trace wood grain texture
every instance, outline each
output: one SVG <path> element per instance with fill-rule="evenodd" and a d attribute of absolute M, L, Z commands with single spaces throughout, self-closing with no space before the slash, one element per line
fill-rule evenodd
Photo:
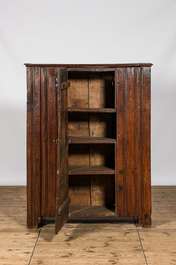
<path fill-rule="evenodd" d="M 68 107 L 81 108 L 88 108 L 88 74 L 82 73 L 69 73 L 69 76 L 68 76 L 70 84 L 70 89 L 68 89 Z"/>
<path fill-rule="evenodd" d="M 41 163 L 41 159 L 40 154 L 41 156 L 40 143 L 40 71 L 39 67 L 34 67 L 36 68 L 27 69 L 27 84 L 28 82 L 27 91 L 27 105 L 28 103 L 27 110 L 27 129 L 28 127 L 27 136 L 27 160 L 28 188 L 28 206 L 27 223 L 28 227 L 38 227 L 38 219 L 40 216 L 40 189 Z"/>
<path fill-rule="evenodd" d="M 88 67 L 93 68 L 91 67 L 98 68 L 110 68 L 127 67 L 142 67 L 147 66 L 145 67 L 150 67 L 154 64 L 148 63 L 139 63 L 117 64 L 34 64 L 26 63 L 23 65 L 30 67 L 36 66 L 47 67 L 61 67 L 78 68 L 86 68 Z"/>
<path fill-rule="evenodd" d="M 48 114 L 47 107 L 48 109 L 47 90 L 47 68 L 41 68 L 41 163 L 42 169 L 41 188 L 41 216 L 47 216 L 48 214 L 48 132 L 47 128 L 48 120 Z"/>
<path fill-rule="evenodd" d="M 142 211 L 143 217 L 142 226 L 145 227 L 150 227 L 151 225 L 151 159 L 150 140 L 150 136 L 151 132 L 150 128 L 151 110 L 151 103 L 150 99 L 151 95 L 151 89 L 150 84 L 151 80 L 150 77 L 151 73 L 151 69 L 145 66 L 142 70 L 142 85 L 141 102 L 142 106 L 141 107 L 142 112 L 141 123 L 142 141 L 141 145 L 142 149 L 142 190 L 143 194 L 142 203 L 143 201 L 142 207 L 143 207 Z"/>
<path fill-rule="evenodd" d="M 141 121 L 141 102 L 140 104 L 141 96 L 141 70 L 140 68 L 136 68 L 134 69 L 135 73 L 135 77 L 134 75 L 135 81 L 134 79 L 135 85 L 135 180 L 136 200 L 136 216 L 138 216 L 138 222 L 140 226 L 142 218 L 141 212 L 142 210 L 142 187 L 141 180 L 142 182 L 141 167 L 141 129 L 140 125 Z"/>
<path fill-rule="evenodd" d="M 47 194 L 48 202 L 48 216 L 55 216 L 55 210 L 56 190 L 56 180 L 57 158 L 57 148 L 56 143 L 53 141 L 56 140 L 58 136 L 57 131 L 58 133 L 57 124 L 57 108 L 56 110 L 57 103 L 56 96 L 55 69 L 53 68 L 47 68 L 47 76 L 48 74 L 47 81 L 47 102 L 48 106 L 47 110 L 48 118 L 47 124 L 48 136 L 48 196 Z"/>
<path fill-rule="evenodd" d="M 1 247 L 0 258 L 0 264 L 16 264 L 28 264 L 31 257 L 31 264 L 94 264 L 101 265 L 117 263 L 128 264 L 146 264 L 144 257 L 144 253 L 148 264 L 175 264 L 176 226 L 176 206 L 175 202 L 176 196 L 176 186 L 152 186 L 152 207 L 153 211 L 152 218 L 152 229 L 136 228 L 134 222 L 122 218 L 110 217 L 103 218 L 97 217 L 81 220 L 75 217 L 70 219 L 65 225 L 58 235 L 54 235 L 54 222 L 48 223 L 40 229 L 26 229 L 26 219 L 27 205 L 26 194 L 27 190 L 25 186 L 0 186 L 0 243 Z M 86 213 L 86 206 L 84 210 Z M 73 210 L 79 210 L 78 208 Z"/>
<path fill-rule="evenodd" d="M 68 142 L 71 144 L 96 144 L 100 143 L 98 144 L 104 144 L 102 143 L 106 144 L 115 143 L 116 141 L 115 139 L 102 137 L 83 137 L 69 136 Z"/>
<path fill-rule="evenodd" d="M 33 208 L 32 204 L 33 190 L 33 180 L 32 182 L 33 177 L 32 172 L 32 168 L 33 162 L 32 164 L 33 159 L 32 154 L 32 127 L 33 107 L 33 88 L 32 90 L 33 82 L 32 78 L 33 72 L 33 68 L 28 68 L 26 69 L 27 73 L 27 188 L 27 225 L 28 227 L 32 227 L 34 225 L 33 222 L 33 212 L 32 208 Z"/>
<path fill-rule="evenodd" d="M 97 175 L 105 175 L 114 174 L 115 171 L 112 169 L 105 166 L 69 166 L 69 175 L 94 175 L 92 174 Z"/>
<path fill-rule="evenodd" d="M 57 115 L 58 124 L 57 122 L 58 129 L 57 127 L 58 132 L 57 139 L 58 137 L 57 152 L 57 172 L 55 188 L 56 196 L 56 200 L 55 221 L 55 233 L 57 234 L 62 227 L 68 219 L 68 202 L 66 205 L 65 201 L 69 202 L 70 198 L 68 195 L 68 139 L 68 114 L 67 107 L 68 109 L 67 102 L 67 89 L 62 90 L 62 83 L 67 82 L 67 69 L 57 69 L 55 78 L 59 81 L 56 85 L 57 95 L 57 110 L 58 116 Z M 58 215 L 59 209 L 65 204 L 64 210 Z"/>
<path fill-rule="evenodd" d="M 139 224 L 145 227 L 150 227 L 151 223 L 151 201 L 150 150 L 150 71 L 151 71 L 149 67 L 144 68 L 137 67 L 133 68 L 116 68 L 116 84 L 115 91 L 116 97 L 117 119 L 116 129 L 117 127 L 116 160 L 116 196 L 115 194 L 116 202 L 116 216 L 137 216 Z"/>
<path fill-rule="evenodd" d="M 72 113 L 77 112 L 81 112 L 96 113 L 100 113 L 98 112 L 103 113 L 115 113 L 116 111 L 116 109 L 114 108 L 70 108 L 72 107 L 68 108 L 68 112 Z"/>
<path fill-rule="evenodd" d="M 90 205 L 90 179 L 89 175 L 71 175 L 69 178 L 69 196 L 71 197 L 71 201 L 70 205 Z"/>
<path fill-rule="evenodd" d="M 116 143 L 115 148 L 116 146 L 115 155 L 115 211 L 117 216 L 125 216 L 126 214 L 126 186 L 125 179 L 124 158 L 124 141 L 125 143 L 124 134 L 125 127 L 124 129 L 125 120 L 124 122 L 125 116 L 125 109 L 124 94 L 125 96 L 124 90 L 126 89 L 125 85 L 127 84 L 125 83 L 126 77 L 126 69 L 117 68 L 115 74 L 115 89 L 117 114 L 116 121 Z"/>
<path fill-rule="evenodd" d="M 127 158 L 126 165 L 126 216 L 135 216 L 135 193 L 137 192 L 135 189 L 135 178 L 134 157 L 134 152 L 135 154 L 134 145 L 135 137 L 134 133 L 135 129 L 134 118 L 134 107 L 135 100 L 134 95 L 135 97 L 134 86 L 134 68 L 127 68 L 127 85 L 126 89 L 127 93 L 127 103 L 126 107 L 127 111 L 127 123 L 126 127 L 127 133 L 126 131 L 127 136 L 126 155 L 126 160 Z"/>
<path fill-rule="evenodd" d="M 67 65 L 65 69 L 61 69 L 53 65 L 36 65 L 27 66 L 27 147 L 28 203 L 27 219 L 28 227 L 37 227 L 41 216 L 55 217 L 56 209 L 68 196 L 68 164 L 72 167 L 69 171 L 70 177 L 69 193 L 76 204 L 89 205 L 98 205 L 115 204 L 115 216 L 124 216 L 138 217 L 138 224 L 144 227 L 151 227 L 151 195 L 150 150 L 150 96 L 151 64 L 133 64 L 103 65 L 82 65 L 82 69 L 87 71 L 80 71 L 79 65 Z M 71 67 L 73 71 L 69 72 L 70 88 L 61 89 L 67 82 L 67 72 Z M 59 184 L 59 189 L 56 185 L 56 176 L 64 176 Z M 67 208 L 60 223 L 64 224 L 68 212 Z M 60 92 L 57 88 L 57 79 L 59 79 Z M 56 196 L 60 201 L 56 208 Z M 71 174 L 75 179 L 75 184 L 71 178 Z M 55 195 L 60 188 L 59 195 Z M 81 185 L 77 182 L 81 180 Z M 68 150 L 68 142 L 70 145 Z"/>

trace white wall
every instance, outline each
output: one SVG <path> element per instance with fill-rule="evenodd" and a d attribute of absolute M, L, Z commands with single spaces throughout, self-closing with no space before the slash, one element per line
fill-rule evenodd
<path fill-rule="evenodd" d="M 72 0 L 0 0 L 0 185 L 26 185 L 25 153 L 26 115 L 25 111 L 26 103 L 26 80 L 24 63 L 123 63 L 150 62 L 154 64 L 152 68 L 152 185 L 176 185 L 176 56 L 176 0 Z"/>

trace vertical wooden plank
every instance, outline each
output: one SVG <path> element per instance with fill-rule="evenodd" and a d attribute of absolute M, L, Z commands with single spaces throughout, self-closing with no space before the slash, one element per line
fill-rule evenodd
<path fill-rule="evenodd" d="M 68 218 L 68 202 L 59 216 L 58 214 L 58 210 L 61 205 L 64 205 L 69 198 L 68 197 L 68 128 L 67 130 L 68 124 L 68 117 L 67 94 L 67 89 L 61 90 L 61 82 L 66 82 L 67 80 L 67 69 L 61 69 L 57 68 L 56 76 L 58 80 L 57 93 L 57 102 L 58 124 L 58 137 L 57 160 L 57 176 L 56 181 L 57 179 L 56 190 L 56 198 L 55 221 L 55 233 L 57 234 L 67 220 Z"/>
<path fill-rule="evenodd" d="M 40 206 L 41 196 L 40 198 L 41 192 L 40 187 L 41 175 L 40 177 L 41 171 L 41 159 L 40 154 L 41 156 L 40 141 L 40 68 L 38 67 L 34 67 L 33 78 L 33 140 L 32 138 L 33 144 L 33 181 L 32 185 L 33 189 L 33 196 L 32 200 L 33 206 L 32 206 L 34 213 L 33 222 L 35 227 L 39 226 L 38 225 L 38 219 L 40 216 Z"/>
<path fill-rule="evenodd" d="M 151 74 L 151 68 L 149 67 L 143 67 L 142 70 L 142 77 L 141 98 L 141 108 L 142 106 L 141 113 L 141 122 L 142 144 L 141 142 L 142 154 L 141 158 L 142 160 L 142 185 L 143 199 L 142 208 L 143 206 L 142 212 L 142 216 L 143 218 L 142 223 L 143 227 L 150 227 L 151 225 L 151 164 L 150 143 L 150 126 L 151 108 L 151 104 L 150 100 L 151 96 L 151 86 L 150 82 L 151 82 L 150 78 Z"/>
<path fill-rule="evenodd" d="M 88 107 L 88 74 L 86 73 L 78 73 L 70 72 L 69 75 L 70 89 L 68 89 L 68 107 L 89 108 Z"/>
<path fill-rule="evenodd" d="M 68 89 L 68 107 L 77 107 L 88 108 L 89 96 L 88 89 L 89 91 L 89 74 L 84 72 L 85 73 L 78 73 L 70 72 L 68 75 L 68 81 L 70 82 L 70 86 Z M 90 176 L 74 176 L 70 176 L 69 189 L 69 195 L 71 198 L 71 205 L 90 205 Z M 68 128 L 68 136 L 80 136 L 89 137 L 89 113 L 69 113 Z M 68 162 L 69 166 L 78 165 L 89 165 L 89 145 L 70 145 L 69 149 Z M 81 181 L 79 184 L 80 177 L 82 177 Z"/>
<path fill-rule="evenodd" d="M 42 169 L 41 188 L 41 216 L 47 216 L 47 207 L 48 197 L 47 199 L 48 193 L 47 191 L 48 187 L 48 154 L 47 156 L 48 149 L 47 142 L 48 142 L 47 119 L 47 75 L 46 68 L 43 68 L 42 66 L 41 71 L 41 161 Z"/>
<path fill-rule="evenodd" d="M 55 205 L 56 191 L 56 187 L 55 183 L 56 183 L 57 153 L 57 149 L 55 141 L 56 141 L 57 137 L 57 124 L 56 103 L 56 94 L 55 73 L 55 68 L 47 68 L 47 99 L 48 97 L 47 106 L 47 111 L 48 121 L 47 125 L 48 137 L 48 196 L 47 194 L 48 202 L 48 211 L 47 216 L 55 216 Z"/>
<path fill-rule="evenodd" d="M 127 166 L 126 185 L 127 189 L 126 198 L 127 203 L 126 206 L 127 207 L 126 212 L 127 216 L 135 216 L 135 176 L 134 157 L 135 148 L 134 145 L 135 133 L 134 114 L 135 110 L 135 106 L 134 101 L 135 103 L 134 96 L 135 92 L 134 91 L 134 68 L 129 67 L 131 68 L 127 68 Z"/>
<path fill-rule="evenodd" d="M 27 67 L 27 113 L 27 227 L 31 228 L 33 225 L 33 219 L 32 206 L 33 208 L 32 200 L 33 186 L 32 188 L 33 181 L 33 177 L 32 170 L 33 172 L 33 167 L 32 158 L 33 160 L 32 153 L 32 133 L 33 113 L 33 68 L 31 67 Z"/>
<path fill-rule="evenodd" d="M 141 179 L 141 129 L 140 125 L 141 119 L 141 104 L 140 100 L 141 94 L 141 69 L 140 67 L 136 67 L 135 70 L 135 154 L 134 152 L 135 158 L 135 183 L 136 203 L 136 215 L 138 218 L 138 219 L 140 225 L 142 218 L 142 212 L 141 214 L 142 206 Z"/>
<path fill-rule="evenodd" d="M 118 216 L 125 216 L 126 212 L 126 189 L 125 176 L 124 157 L 125 139 L 124 132 L 126 128 L 125 127 L 125 112 L 126 104 L 125 106 L 126 100 L 125 102 L 126 88 L 126 68 L 116 68 L 115 71 L 115 90 L 116 100 L 115 98 L 116 104 L 115 102 L 116 108 L 116 129 L 115 162 L 115 214 Z"/>

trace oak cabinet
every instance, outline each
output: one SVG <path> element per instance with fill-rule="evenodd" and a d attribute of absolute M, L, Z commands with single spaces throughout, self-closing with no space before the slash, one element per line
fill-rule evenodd
<path fill-rule="evenodd" d="M 151 184 L 150 161 L 150 112 L 151 64 L 119 64 L 97 65 L 59 65 L 25 64 L 27 69 L 27 224 L 29 228 L 38 227 L 39 217 L 55 217 L 55 234 L 59 231 L 70 216 L 77 217 L 101 216 L 136 217 L 140 226 L 151 227 Z"/>

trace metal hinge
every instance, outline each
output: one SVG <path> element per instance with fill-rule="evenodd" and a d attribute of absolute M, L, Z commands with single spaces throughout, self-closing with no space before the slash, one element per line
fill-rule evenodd
<path fill-rule="evenodd" d="M 55 143 L 58 144 L 58 139 L 54 140 L 52 140 L 54 144 Z"/>
<path fill-rule="evenodd" d="M 56 78 L 56 88 L 58 88 L 58 78 Z"/>

